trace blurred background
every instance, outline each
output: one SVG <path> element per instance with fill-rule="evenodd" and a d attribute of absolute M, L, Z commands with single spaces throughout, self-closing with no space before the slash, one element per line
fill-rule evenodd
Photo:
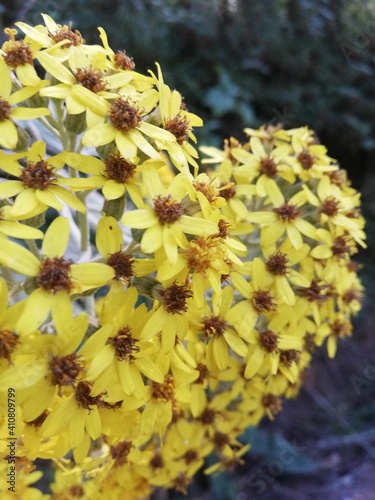
<path fill-rule="evenodd" d="M 273 424 L 264 421 L 258 430 L 250 430 L 244 438 L 254 443 L 242 467 L 215 478 L 200 475 L 189 490 L 188 497 L 200 500 L 301 499 L 375 500 L 375 310 L 374 306 L 375 292 L 375 82 L 375 0 L 110 0 L 9 0 L 0 2 L 1 40 L 5 40 L 2 29 L 22 20 L 34 25 L 42 23 L 41 12 L 49 14 L 60 24 L 70 24 L 80 31 L 88 43 L 100 43 L 97 26 L 102 26 L 107 32 L 110 45 L 115 51 L 124 49 L 133 57 L 139 73 L 155 68 L 155 60 L 161 63 L 166 83 L 181 92 L 190 111 L 197 113 L 204 119 L 205 128 L 195 131 L 200 144 L 221 146 L 224 138 L 234 135 L 241 141 L 243 128 L 282 122 L 287 129 L 309 124 L 334 158 L 348 171 L 354 187 L 362 192 L 363 211 L 367 221 L 368 249 L 357 254 L 357 259 L 363 266 L 361 277 L 366 290 L 362 313 L 355 319 L 353 339 L 342 339 L 335 362 L 329 361 L 325 349 L 317 352 L 299 399 L 284 402 L 284 408 Z M 158 492 L 154 499 L 179 499 L 179 494 Z"/>

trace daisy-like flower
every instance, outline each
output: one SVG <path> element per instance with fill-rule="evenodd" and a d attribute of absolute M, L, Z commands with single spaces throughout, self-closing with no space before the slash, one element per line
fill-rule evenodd
<path fill-rule="evenodd" d="M 127 252 L 123 245 L 123 234 L 116 220 L 110 216 L 103 216 L 98 223 L 96 237 L 96 245 L 100 254 L 104 257 L 106 264 L 112 267 L 115 272 L 115 280 L 119 281 L 124 284 L 128 284 L 131 277 L 134 276 L 140 277 L 149 275 L 156 271 L 155 260 L 145 258 L 139 259 L 134 258 L 132 253 Z"/>
<path fill-rule="evenodd" d="M 88 362 L 88 368 L 85 379 L 95 382 L 91 394 L 98 394 L 116 383 L 120 385 L 125 394 L 143 398 L 145 394 L 145 386 L 142 379 L 142 375 L 153 381 L 161 383 L 164 379 L 162 372 L 152 360 L 152 354 L 155 349 L 154 345 L 150 342 L 140 340 L 140 333 L 144 323 L 147 319 L 147 310 L 144 304 L 135 309 L 135 304 L 138 298 L 137 290 L 133 287 L 125 291 L 115 291 L 107 296 L 104 303 L 106 321 L 101 321 L 101 328 L 94 333 L 85 344 L 80 352 Z M 120 302 L 122 304 L 121 308 L 117 309 Z"/>
<path fill-rule="evenodd" d="M 310 280 L 295 269 L 295 266 L 309 254 L 310 248 L 306 243 L 298 250 L 293 247 L 289 240 L 285 240 L 278 250 L 269 248 L 263 251 L 266 260 L 264 266 L 264 272 L 267 272 L 272 278 L 271 286 L 275 287 L 278 295 L 282 301 L 290 305 L 295 305 L 296 297 L 292 285 L 299 287 L 308 287 L 310 284 Z"/>
<path fill-rule="evenodd" d="M 256 258 L 252 261 L 251 272 L 251 283 L 247 282 L 243 276 L 236 272 L 232 276 L 233 287 L 247 300 L 242 300 L 233 306 L 227 314 L 227 321 L 235 326 L 241 337 L 248 341 L 250 340 L 250 331 L 256 324 L 260 315 L 264 317 L 268 318 L 272 312 L 277 311 L 277 304 L 275 294 L 271 288 L 272 278 L 266 273 L 264 264 L 260 258 Z"/>
<path fill-rule="evenodd" d="M 188 332 L 189 320 L 189 307 L 191 303 L 192 292 L 187 284 L 179 284 L 175 282 L 170 286 L 164 288 L 156 283 L 152 288 L 148 295 L 155 299 L 155 301 L 150 318 L 145 323 L 140 336 L 140 340 L 150 340 L 161 332 L 161 345 L 163 350 L 168 353 L 172 349 L 175 344 L 176 338 L 183 339 Z M 140 285 L 144 290 L 147 297 L 147 291 L 140 281 Z"/>
<path fill-rule="evenodd" d="M 159 108 L 160 117 L 163 128 L 173 134 L 177 141 L 170 141 L 161 139 L 160 144 L 162 148 L 167 150 L 176 167 L 180 170 L 187 171 L 187 162 L 191 164 L 195 168 L 197 174 L 198 166 L 195 159 L 198 155 L 195 149 L 188 141 L 190 139 L 196 143 L 196 139 L 192 132 L 193 127 L 202 126 L 203 122 L 201 118 L 194 114 L 187 111 L 182 100 L 180 93 L 176 90 L 172 90 L 164 82 L 160 66 L 161 65 L 157 64 L 158 74 L 157 78 L 150 70 L 150 73 L 155 80 L 160 95 Z"/>
<path fill-rule="evenodd" d="M 316 190 L 317 196 L 312 192 L 306 184 L 302 185 L 306 199 L 310 204 L 319 208 L 320 212 L 320 222 L 323 226 L 327 225 L 329 230 L 335 235 L 336 225 L 348 231 L 353 238 L 362 246 L 365 246 L 364 240 L 365 236 L 363 229 L 364 223 L 364 219 L 355 211 L 358 206 L 360 194 L 358 192 L 356 196 L 346 197 L 339 187 L 331 181 L 330 176 L 324 175 L 320 180 Z"/>
<path fill-rule="evenodd" d="M 136 157 L 139 149 L 149 157 L 160 161 L 160 155 L 150 141 L 161 141 L 166 144 L 177 142 L 175 136 L 170 132 L 151 124 L 142 119 L 145 112 L 126 97 L 121 96 L 110 104 L 108 115 L 109 121 L 98 124 L 90 128 L 84 133 L 82 141 L 84 145 L 96 147 L 108 144 L 114 141 L 119 151 L 124 158 L 129 159 Z"/>
<path fill-rule="evenodd" d="M 68 245 L 70 232 L 69 221 L 63 217 L 57 217 L 51 224 L 47 230 L 42 245 L 42 260 L 38 259 L 34 254 L 12 241 L 4 240 L 0 247 L 0 262 L 4 265 L 21 274 L 35 278 L 35 288 L 26 300 L 23 313 L 17 323 L 17 332 L 21 334 L 31 333 L 41 325 L 51 310 L 54 319 L 63 311 L 69 317 L 71 313 L 71 307 L 70 296 L 74 294 L 80 294 L 87 290 L 100 287 L 106 285 L 115 275 L 113 268 L 105 264 L 99 263 L 83 263 L 75 264 L 71 261 L 64 258 L 63 255 Z"/>
<path fill-rule="evenodd" d="M 291 145 L 294 151 L 295 159 L 291 159 L 295 171 L 301 180 L 306 181 L 313 179 L 320 178 L 325 174 L 336 171 L 338 168 L 333 159 L 328 156 L 326 147 L 318 143 L 313 136 L 313 132 L 306 127 L 291 130 Z"/>
<path fill-rule="evenodd" d="M 288 153 L 290 152 L 290 146 L 286 144 L 278 146 L 267 152 L 258 137 L 252 137 L 250 140 L 250 152 L 243 149 L 238 149 L 234 148 L 232 151 L 232 156 L 242 164 L 234 169 L 236 175 L 247 178 L 250 182 L 257 178 L 256 185 L 256 194 L 260 197 L 268 197 L 275 206 L 282 204 L 284 199 L 279 187 L 275 180 L 277 178 L 281 178 L 292 184 L 295 182 L 295 175 L 292 168 L 289 163 Z"/>
<path fill-rule="evenodd" d="M 85 381 L 80 381 L 74 388 L 74 393 L 62 398 L 60 402 L 49 414 L 44 421 L 41 427 L 41 432 L 46 439 L 67 432 L 69 449 L 73 450 L 74 458 L 77 463 L 81 462 L 86 458 L 90 448 L 91 440 L 95 440 L 100 437 L 102 430 L 102 424 L 99 409 L 105 405 L 105 393 L 94 396 L 91 393 L 92 383 Z"/>
<path fill-rule="evenodd" d="M 55 398 L 65 390 L 71 391 L 82 377 L 85 371 L 84 363 L 76 352 L 82 341 L 88 326 L 88 318 L 85 313 L 73 318 L 72 314 L 62 316 L 60 310 L 60 315 L 55 322 L 56 334 L 44 334 L 37 332 L 31 337 L 22 337 L 21 342 L 25 343 L 24 352 L 27 344 L 32 357 L 23 356 L 27 362 L 18 362 L 7 369 L 2 375 L 2 381 L 1 388 L 8 387 L 11 382 L 17 390 L 17 397 L 22 410 L 22 415 L 25 422 L 30 422 L 40 417 L 47 408 L 55 405 Z"/>
<path fill-rule="evenodd" d="M 299 192 L 289 200 L 284 202 L 269 212 L 263 211 L 253 212 L 248 215 L 248 221 L 255 223 L 260 224 L 261 228 L 261 245 L 263 249 L 274 244 L 286 233 L 294 248 L 299 249 L 304 245 L 303 236 L 316 240 L 316 228 L 310 223 L 304 219 L 301 211 L 298 206 L 301 202 Z"/>
<path fill-rule="evenodd" d="M 29 44 L 33 49 L 38 50 L 42 48 L 47 50 L 44 51 L 51 54 L 57 59 L 61 61 L 71 60 L 75 58 L 78 52 L 85 51 L 89 53 L 93 53 L 103 52 L 103 48 L 98 45 L 91 46 L 85 45 L 85 41 L 78 30 L 73 30 L 71 25 L 58 25 L 49 15 L 41 14 L 46 25 L 31 26 L 23 22 L 18 22 L 14 24 L 26 35 L 25 42 Z"/>
<path fill-rule="evenodd" d="M 68 165 L 89 176 L 85 178 L 74 178 L 63 181 L 75 190 L 96 189 L 101 188 L 104 196 L 106 200 L 118 199 L 127 192 L 137 208 L 144 208 L 144 203 L 140 188 L 140 182 L 137 174 L 140 169 L 138 165 L 132 161 L 126 159 L 118 152 L 114 152 L 108 155 L 104 161 L 94 157 L 76 153 L 66 153 L 65 160 Z"/>
<path fill-rule="evenodd" d="M 275 375 L 277 373 L 280 361 L 281 352 L 293 350 L 302 351 L 302 340 L 293 334 L 295 332 L 287 332 L 283 329 L 276 331 L 267 328 L 260 331 L 252 330 L 253 337 L 252 342 L 253 346 L 249 348 L 249 353 L 244 374 L 245 378 L 249 379 L 253 377 L 258 373 L 267 377 L 270 373 Z"/>
<path fill-rule="evenodd" d="M 228 285 L 218 297 L 213 296 L 212 301 L 212 312 L 207 303 L 199 313 L 191 322 L 195 327 L 197 333 L 201 334 L 206 343 L 206 351 L 207 365 L 209 369 L 214 372 L 225 370 L 228 366 L 230 349 L 236 354 L 241 357 L 246 357 L 248 350 L 247 344 L 241 338 L 232 325 L 226 319 L 232 305 L 234 296 L 234 289 Z"/>
<path fill-rule="evenodd" d="M 327 350 L 329 358 L 334 358 L 336 354 L 338 342 L 339 339 L 351 336 L 353 327 L 351 322 L 349 318 L 341 314 L 335 314 L 329 319 L 331 320 L 329 324 L 330 330 L 330 334 L 327 340 Z"/>
<path fill-rule="evenodd" d="M 5 42 L 2 47 L 2 54 L 8 67 L 14 70 L 18 79 L 24 86 L 35 85 L 39 85 L 40 79 L 33 64 L 33 61 L 35 54 L 28 44 L 27 44 L 22 40 L 15 41 L 15 35 L 17 34 L 17 30 L 7 28 L 3 31 L 8 35 L 10 40 Z"/>
<path fill-rule="evenodd" d="M 153 209 L 147 204 L 144 209 L 126 212 L 120 221 L 125 225 L 135 229 L 146 229 L 141 240 L 141 249 L 143 253 L 151 253 L 155 252 L 163 247 L 170 263 L 175 264 L 178 258 L 178 248 L 188 248 L 188 242 L 185 233 L 198 236 L 211 235 L 217 233 L 217 225 L 212 220 L 195 216 L 185 215 L 186 210 L 180 199 L 174 195 L 173 184 L 166 194 L 156 196 L 153 200 Z"/>
<path fill-rule="evenodd" d="M 61 153 L 49 158 L 45 159 L 46 145 L 43 141 L 35 141 L 27 153 L 23 153 L 21 157 L 26 157 L 27 165 L 25 168 L 16 160 L 20 158 L 20 155 L 7 155 L 0 150 L 1 169 L 20 180 L 8 180 L 0 185 L 0 198 L 8 198 L 16 196 L 15 202 L 9 210 L 9 214 L 12 218 L 21 219 L 29 218 L 33 215 L 42 213 L 46 211 L 49 206 L 59 211 L 64 208 L 64 203 L 81 212 L 85 212 L 85 205 L 72 193 L 60 185 L 64 182 L 57 176 L 57 172 L 65 166 L 65 154 Z"/>
<path fill-rule="evenodd" d="M 18 132 L 14 120 L 28 120 L 50 115 L 50 111 L 46 108 L 35 108 L 15 106 L 27 100 L 38 92 L 47 82 L 40 80 L 39 84 L 35 85 L 29 85 L 12 93 L 12 84 L 11 71 L 5 61 L 4 57 L 0 57 L 0 72 L 1 76 L 0 85 L 0 146 L 7 149 L 15 149 L 18 142 Z"/>
<path fill-rule="evenodd" d="M 87 116 L 87 120 L 90 125 L 96 125 L 99 119 L 94 115 L 104 116 L 109 112 L 110 105 L 102 95 L 106 96 L 106 89 L 109 84 L 105 79 L 101 71 L 90 66 L 90 62 L 85 54 L 80 54 L 82 59 L 81 63 L 83 67 L 73 66 L 73 72 L 47 52 L 40 52 L 37 56 L 38 60 L 45 70 L 55 78 L 59 83 L 55 85 L 47 87 L 41 90 L 40 95 L 65 100 L 67 113 L 74 115 L 88 111 L 92 111 Z M 112 98 L 116 95 L 108 94 Z M 74 62 L 79 64 L 79 62 L 74 60 Z"/>

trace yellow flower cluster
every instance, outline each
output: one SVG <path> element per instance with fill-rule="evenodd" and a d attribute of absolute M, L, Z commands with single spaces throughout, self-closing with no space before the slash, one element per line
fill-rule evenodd
<path fill-rule="evenodd" d="M 296 397 L 315 348 L 326 342 L 329 356 L 334 357 L 338 339 L 351 334 L 351 317 L 359 311 L 362 290 L 352 258 L 358 244 L 365 247 L 359 195 L 351 186 L 344 173 L 307 127 L 289 130 L 278 127 L 246 128 L 247 142 L 226 141 L 223 150 L 201 147 L 211 168 L 199 174 L 193 128 L 203 124 L 199 117 L 188 111 L 180 94 L 164 83 L 160 67 L 146 76 L 136 72 L 133 60 L 123 51 L 113 52 L 103 29 L 99 28 L 102 45 L 87 45 L 78 31 L 57 24 L 45 14 L 44 25 L 15 24 L 26 36 L 16 39 L 16 30 L 6 29 L 9 38 L 0 52 L 0 272 L 0 408 L 1 498 L 13 498 L 12 484 L 4 480 L 12 462 L 16 471 L 16 493 L 26 499 L 110 498 L 127 499 L 148 498 L 156 487 L 184 491 L 209 454 L 215 453 L 218 461 L 204 472 L 209 473 L 234 467 L 250 447 L 237 440 L 248 426 L 256 426 L 265 415 L 272 419 L 280 411 L 282 398 Z M 32 470 L 35 459 L 53 460 L 57 468 L 50 495 L 43 494 L 33 485 L 41 473 Z M 14 395 L 14 425 L 9 419 L 9 389 Z M 9 455 L 9 441 L 15 442 L 14 456 Z"/>

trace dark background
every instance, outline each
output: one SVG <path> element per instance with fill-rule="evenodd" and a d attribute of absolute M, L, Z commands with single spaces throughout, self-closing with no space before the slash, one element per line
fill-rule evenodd
<path fill-rule="evenodd" d="M 195 131 L 200 144 L 221 146 L 223 139 L 232 135 L 241 140 L 244 127 L 257 127 L 264 123 L 283 123 L 288 128 L 308 125 L 316 131 L 320 140 L 347 171 L 355 188 L 362 191 L 363 211 L 367 221 L 368 249 L 357 254 L 364 267 L 360 274 L 366 290 L 362 313 L 356 318 L 353 338 L 342 340 L 335 361 L 329 361 L 324 349 L 317 353 L 299 399 L 284 402 L 284 409 L 273 424 L 264 421 L 259 431 L 250 431 L 246 437 L 254 443 L 243 467 L 214 478 L 199 476 L 189 491 L 189 498 L 217 500 L 284 499 L 294 497 L 300 499 L 332 498 L 340 500 L 375 500 L 375 380 L 374 321 L 375 269 L 374 264 L 375 222 L 375 1 L 353 0 L 125 0 L 94 0 L 38 1 L 12 0 L 0 3 L 0 24 L 2 29 L 20 19 L 34 25 L 42 22 L 40 11 L 49 14 L 60 24 L 73 23 L 73 29 L 79 29 L 88 43 L 100 43 L 96 26 L 101 25 L 107 32 L 110 45 L 114 50 L 125 49 L 134 59 L 137 71 L 155 70 L 155 61 L 160 62 L 167 83 L 181 92 L 190 111 L 199 114 L 205 121 L 204 129 Z M 158 492 L 154 498 L 181 498 L 171 493 Z"/>

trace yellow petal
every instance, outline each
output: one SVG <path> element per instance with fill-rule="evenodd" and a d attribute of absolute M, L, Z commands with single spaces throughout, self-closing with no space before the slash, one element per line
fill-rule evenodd
<path fill-rule="evenodd" d="M 0 261 L 4 266 L 8 267 L 21 274 L 28 276 L 36 276 L 40 269 L 40 261 L 29 251 L 23 247 L 11 241 L 2 238 L 0 246 Z"/>
<path fill-rule="evenodd" d="M 46 232 L 45 237 L 42 244 L 42 251 L 43 255 L 51 258 L 58 257 L 62 257 L 65 252 L 68 245 L 70 233 L 70 228 L 68 219 L 64 217 L 60 216 L 53 220 Z"/>
<path fill-rule="evenodd" d="M 100 254 L 106 259 L 108 259 L 109 255 L 118 252 L 122 249 L 123 243 L 123 235 L 121 230 L 117 222 L 113 217 L 109 216 L 105 216 L 100 219 L 97 227 L 96 240 L 96 245 Z"/>
<path fill-rule="evenodd" d="M 61 63 L 57 59 L 45 52 L 38 52 L 37 58 L 46 71 L 56 78 L 58 80 L 64 83 L 71 85 L 75 85 L 75 78 L 73 74 Z"/>

